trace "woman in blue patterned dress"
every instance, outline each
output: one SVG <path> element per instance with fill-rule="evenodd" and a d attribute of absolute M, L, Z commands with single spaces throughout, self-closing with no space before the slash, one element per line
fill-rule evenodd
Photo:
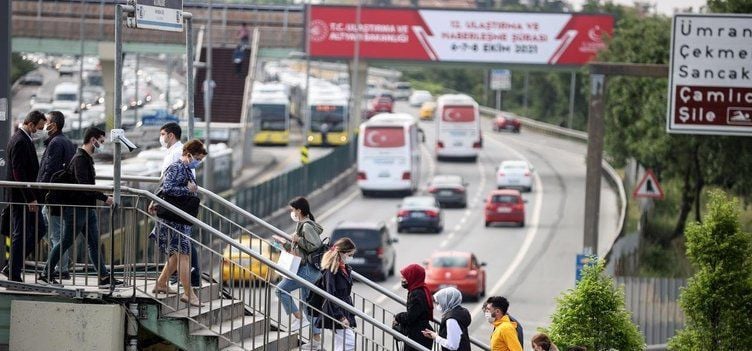
<path fill-rule="evenodd" d="M 191 225 L 159 218 L 156 228 L 160 250 L 169 256 L 168 260 L 156 283 L 153 292 L 157 293 L 176 294 L 175 290 L 170 289 L 168 283 L 169 277 L 177 270 L 180 281 L 185 288 L 184 293 L 179 300 L 194 306 L 201 306 L 200 301 L 191 288 L 190 279 Z M 184 145 L 181 158 L 165 170 L 161 191 L 168 195 L 175 196 L 196 196 L 197 190 L 196 180 L 192 170 L 196 168 L 208 153 L 199 140 L 191 140 Z M 151 207 L 149 212 L 156 213 L 156 207 Z"/>

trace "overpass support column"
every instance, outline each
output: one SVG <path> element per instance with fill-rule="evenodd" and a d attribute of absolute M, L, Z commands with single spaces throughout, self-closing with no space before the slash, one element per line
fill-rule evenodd
<path fill-rule="evenodd" d="M 100 42 L 98 46 L 98 51 L 102 72 L 102 76 L 105 93 L 105 107 L 106 129 L 108 130 L 114 128 L 115 98 L 114 94 L 115 88 L 115 43 L 107 42 Z"/>
<path fill-rule="evenodd" d="M 353 131 L 358 127 L 362 119 L 362 102 L 365 92 L 367 84 L 367 74 L 368 64 L 364 61 L 357 62 L 357 66 L 355 61 L 349 61 L 349 68 L 350 90 L 351 109 L 350 130 Z"/>

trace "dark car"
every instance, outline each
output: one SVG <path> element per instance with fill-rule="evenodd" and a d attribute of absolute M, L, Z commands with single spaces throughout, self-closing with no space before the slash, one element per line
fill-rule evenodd
<path fill-rule="evenodd" d="M 440 233 L 443 229 L 443 221 L 441 208 L 435 198 L 431 196 L 411 196 L 403 199 L 403 201 L 399 206 L 399 210 L 397 216 L 397 228 L 398 232 L 418 230 L 422 230 L 431 232 Z"/>
<path fill-rule="evenodd" d="M 454 206 L 464 208 L 467 206 L 467 197 L 466 188 L 467 184 L 460 175 L 436 175 L 431 181 L 428 186 L 428 192 L 431 193 L 438 202 L 440 206 L 445 207 Z"/>
<path fill-rule="evenodd" d="M 337 240 L 343 237 L 348 237 L 355 243 L 357 250 L 350 264 L 356 272 L 382 281 L 395 274 L 396 251 L 393 244 L 399 240 L 392 238 L 384 222 L 342 222 L 337 225 L 330 237 L 330 243 L 334 243 Z"/>
<path fill-rule="evenodd" d="M 521 123 L 517 116 L 511 113 L 505 112 L 500 112 L 496 117 L 493 123 L 493 130 L 498 132 L 504 130 L 511 131 L 515 133 L 519 133 L 521 129 Z"/>

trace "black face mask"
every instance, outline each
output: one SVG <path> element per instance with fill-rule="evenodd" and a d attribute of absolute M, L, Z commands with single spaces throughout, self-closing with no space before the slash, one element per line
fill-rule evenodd
<path fill-rule="evenodd" d="M 406 289 L 408 288 L 408 282 L 406 281 L 401 281 L 401 286 Z"/>

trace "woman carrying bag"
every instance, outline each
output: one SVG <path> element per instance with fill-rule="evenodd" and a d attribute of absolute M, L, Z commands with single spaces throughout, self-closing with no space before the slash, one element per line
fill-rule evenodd
<path fill-rule="evenodd" d="M 180 300 L 192 306 L 201 306 L 200 301 L 191 288 L 190 275 L 190 261 L 192 225 L 188 223 L 171 212 L 160 209 L 158 205 L 149 206 L 150 213 L 155 214 L 160 218 L 156 228 L 160 250 L 169 256 L 168 260 L 156 282 L 153 293 L 177 294 L 177 291 L 170 289 L 168 283 L 169 278 L 177 269 L 180 282 L 185 288 Z M 198 140 L 191 140 L 184 145 L 182 155 L 179 160 L 168 167 L 164 174 L 162 185 L 159 191 L 159 196 L 174 205 L 189 204 L 193 208 L 197 204 L 197 192 L 198 188 L 192 170 L 197 168 L 207 154 L 204 144 Z M 193 212 L 195 209 L 179 208 L 186 212 Z"/>
<path fill-rule="evenodd" d="M 323 232 L 323 227 L 316 223 L 308 202 L 304 197 L 297 197 L 289 203 L 290 217 L 296 224 L 296 228 L 292 236 L 292 243 L 284 243 L 284 249 L 294 255 L 300 257 L 301 261 L 297 272 L 297 276 L 312 283 L 316 282 L 321 275 L 316 263 L 312 259 L 312 254 L 323 245 L 320 236 Z M 310 324 L 306 318 L 302 315 L 291 295 L 293 291 L 300 289 L 301 300 L 305 301 L 310 290 L 292 279 L 284 278 L 277 286 L 275 293 L 279 300 L 285 312 L 289 315 L 291 331 L 302 331 L 307 335 L 303 329 L 311 325 L 313 336 L 311 342 L 301 346 L 301 350 L 320 350 L 320 340 L 321 330 L 314 325 Z"/>
<path fill-rule="evenodd" d="M 396 315 L 394 321 L 394 326 L 396 330 L 430 350 L 434 340 L 423 335 L 422 330 L 433 330 L 430 326 L 429 322 L 432 318 L 433 314 L 433 304 L 431 294 L 425 284 L 425 270 L 422 266 L 415 264 L 411 264 L 400 270 L 402 278 L 401 283 L 402 287 L 408 290 L 407 304 L 407 308 L 406 312 L 401 312 Z M 411 351 L 415 349 L 405 344 L 403 351 Z"/>
<path fill-rule="evenodd" d="M 324 283 L 327 292 L 343 302 L 353 306 L 351 294 L 353 282 L 351 274 L 353 269 L 347 264 L 352 258 L 356 250 L 356 246 L 351 239 L 344 237 L 335 242 L 330 249 L 324 255 L 321 263 Z M 355 350 L 355 332 L 351 329 L 356 327 L 356 322 L 353 314 L 335 303 L 328 300 L 324 302 L 322 310 L 323 314 L 317 321 L 320 327 L 334 330 L 334 351 L 348 351 Z"/>

